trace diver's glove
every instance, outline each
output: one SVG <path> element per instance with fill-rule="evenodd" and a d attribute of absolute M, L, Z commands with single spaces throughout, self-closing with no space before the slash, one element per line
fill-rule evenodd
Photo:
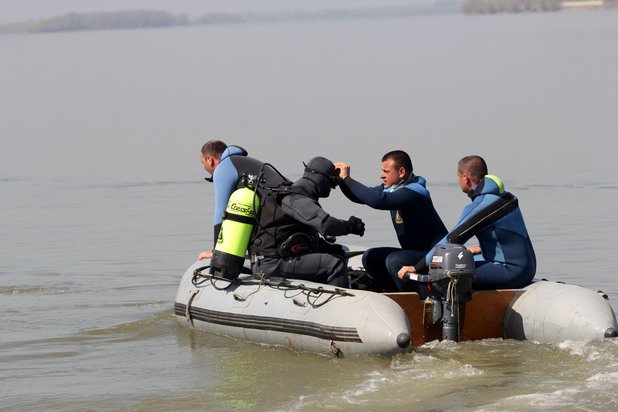
<path fill-rule="evenodd" d="M 349 229 L 349 233 L 361 236 L 361 238 L 364 234 L 365 230 L 365 225 L 363 221 L 361 219 L 354 216 L 350 216 L 348 220 Z"/>
<path fill-rule="evenodd" d="M 340 245 L 335 243 L 330 243 L 326 240 L 320 237 L 317 251 L 321 253 L 326 253 L 337 256 L 341 257 L 345 257 L 345 252 L 344 248 Z"/>

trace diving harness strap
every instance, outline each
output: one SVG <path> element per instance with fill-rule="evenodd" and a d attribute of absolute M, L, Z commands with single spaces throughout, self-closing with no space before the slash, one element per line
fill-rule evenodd
<path fill-rule="evenodd" d="M 481 230 L 496 222 L 514 210 L 518 208 L 518 200 L 513 194 L 506 192 L 493 203 L 473 216 L 447 235 L 447 243 L 463 244 Z"/>

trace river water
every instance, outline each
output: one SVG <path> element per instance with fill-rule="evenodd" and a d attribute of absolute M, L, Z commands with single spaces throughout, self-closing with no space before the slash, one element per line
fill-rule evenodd
<path fill-rule="evenodd" d="M 582 285 L 607 292 L 615 312 L 618 308 L 618 285 L 616 249 L 618 185 L 615 181 L 618 122 L 618 11 L 466 17 L 459 15 L 297 22 L 163 29 L 0 36 L 0 330 L 0 409 L 5 410 L 230 410 L 514 410 L 616 410 L 618 403 L 618 341 L 614 340 L 552 344 L 495 340 L 452 344 L 433 342 L 402 355 L 355 357 L 339 359 L 240 342 L 178 327 L 172 309 L 179 278 L 200 251 L 212 243 L 213 187 L 204 182 L 198 155 L 203 142 L 214 137 L 245 147 L 253 156 L 274 164 L 292 180 L 301 175 L 301 161 L 320 155 L 349 162 L 356 179 L 377 185 L 381 154 L 398 147 L 411 153 L 416 173 L 425 176 L 437 209 L 449 227 L 469 200 L 458 189 L 454 165 L 462 156 L 475 153 L 486 157 L 490 168 L 518 198 L 537 252 L 538 276 Z M 337 217 L 361 216 L 368 227 L 364 237 L 339 240 L 364 246 L 396 244 L 387 213 L 348 203 L 337 190 L 322 204 Z"/>

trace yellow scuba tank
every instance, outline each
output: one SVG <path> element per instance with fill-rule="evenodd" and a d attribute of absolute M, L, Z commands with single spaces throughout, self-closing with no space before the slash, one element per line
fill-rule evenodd
<path fill-rule="evenodd" d="M 233 280 L 240 274 L 244 264 L 245 254 L 248 248 L 256 221 L 256 215 L 259 211 L 260 203 L 259 197 L 254 189 L 253 180 L 250 176 L 245 182 L 246 186 L 236 190 L 230 196 L 214 250 L 210 265 L 210 274 Z"/>

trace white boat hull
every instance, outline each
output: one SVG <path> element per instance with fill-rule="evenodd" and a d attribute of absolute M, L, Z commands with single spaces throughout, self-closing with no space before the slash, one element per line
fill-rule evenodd
<path fill-rule="evenodd" d="M 270 280 L 267 285 L 246 275 L 241 275 L 238 282 L 199 278 L 200 283 L 194 281 L 194 271 L 208 264 L 203 260 L 191 266 L 184 274 L 176 298 L 175 313 L 180 324 L 237 339 L 266 344 L 286 346 L 297 350 L 341 355 L 364 354 L 389 354 L 403 351 L 410 346 L 410 328 L 408 318 L 397 303 L 385 296 L 376 293 L 357 290 L 339 289 L 340 293 L 330 293 L 336 289 L 330 286 L 304 281 L 291 281 L 278 287 Z"/>
<path fill-rule="evenodd" d="M 390 354 L 404 351 L 411 346 L 418 346 L 430 341 L 442 338 L 442 324 L 432 316 L 434 303 L 429 299 L 422 301 L 417 293 L 395 293 L 383 294 L 353 289 L 338 289 L 331 286 L 298 280 L 289 280 L 284 284 L 278 284 L 272 279 L 261 282 L 249 275 L 241 275 L 237 281 L 215 280 L 208 275 L 208 269 L 200 270 L 209 264 L 208 260 L 195 262 L 183 275 L 175 302 L 175 313 L 180 324 L 241 340 L 264 344 L 285 346 L 296 350 L 341 355 L 372 354 Z M 460 326 L 461 341 L 494 338 L 526 340 L 548 343 L 557 343 L 565 341 L 586 341 L 618 336 L 618 327 L 615 315 L 605 295 L 583 287 L 556 282 L 537 280 L 524 289 L 509 289 L 473 292 L 470 300 L 462 305 L 462 322 Z"/>
<path fill-rule="evenodd" d="M 548 281 L 537 281 L 523 289 L 514 297 L 506 313 L 504 321 L 504 337 L 514 339 L 553 343 L 559 343 L 567 340 L 578 341 L 585 341 L 615 336 L 617 329 L 615 315 L 607 299 L 603 294 L 580 286 Z"/>

